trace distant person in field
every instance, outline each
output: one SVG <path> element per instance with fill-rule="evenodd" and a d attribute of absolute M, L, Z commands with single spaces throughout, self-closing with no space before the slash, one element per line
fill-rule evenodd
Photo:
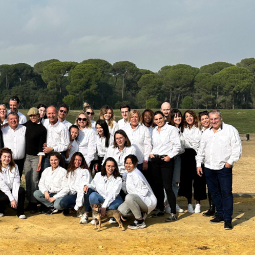
<path fill-rule="evenodd" d="M 128 125 L 128 116 L 130 111 L 130 107 L 127 105 L 122 105 L 120 106 L 120 110 L 122 117 L 123 118 L 118 121 L 119 129 L 123 129 L 123 128 L 127 123 Z"/>
<path fill-rule="evenodd" d="M 12 96 L 11 98 L 10 96 L 9 104 L 10 110 L 8 111 L 8 115 L 11 112 L 17 113 L 19 117 L 19 124 L 23 124 L 27 122 L 27 118 L 23 114 L 18 111 L 18 109 L 20 105 L 20 101 L 18 97 L 16 96 Z"/>
<path fill-rule="evenodd" d="M 66 117 L 69 111 L 69 106 L 66 104 L 62 104 L 59 106 L 58 115 L 58 120 L 64 124 L 67 128 L 68 130 L 72 125 L 72 124 L 66 120 Z"/>
<path fill-rule="evenodd" d="M 160 109 L 163 114 L 164 114 L 165 118 L 165 120 L 167 120 L 168 122 L 169 118 L 171 118 L 170 114 L 171 110 L 171 106 L 170 103 L 166 102 L 164 102 L 163 104 L 162 102 L 161 108 L 162 109 Z"/>

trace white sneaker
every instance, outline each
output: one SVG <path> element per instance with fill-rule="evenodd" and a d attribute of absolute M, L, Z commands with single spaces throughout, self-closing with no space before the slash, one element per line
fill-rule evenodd
<path fill-rule="evenodd" d="M 95 225 L 95 219 L 92 219 L 92 221 L 90 223 L 93 225 Z"/>
<path fill-rule="evenodd" d="M 2 213 L 0 213 L 0 217 L 4 217 L 4 214 Z"/>
<path fill-rule="evenodd" d="M 169 214 L 171 213 L 171 209 L 169 204 L 168 203 L 165 207 L 165 212 Z"/>
<path fill-rule="evenodd" d="M 113 218 L 110 218 L 109 222 L 110 224 L 114 224 L 117 223 L 115 219 L 116 218 L 111 217 Z"/>
<path fill-rule="evenodd" d="M 81 217 L 80 220 L 80 224 L 87 224 L 88 222 L 88 215 L 84 213 Z"/>
<path fill-rule="evenodd" d="M 196 204 L 195 209 L 195 213 L 200 213 L 201 211 L 201 205 L 200 204 Z"/>
<path fill-rule="evenodd" d="M 26 217 L 24 214 L 19 216 L 18 215 L 19 219 L 26 219 Z"/>
<path fill-rule="evenodd" d="M 193 207 L 192 204 L 188 204 L 188 212 L 190 213 L 194 213 Z"/>
<path fill-rule="evenodd" d="M 180 208 L 178 204 L 176 204 L 176 212 L 182 213 L 183 212 L 185 211 L 181 208 Z"/>

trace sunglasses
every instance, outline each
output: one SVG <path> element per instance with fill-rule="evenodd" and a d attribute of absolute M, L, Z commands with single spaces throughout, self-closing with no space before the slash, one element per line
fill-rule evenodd
<path fill-rule="evenodd" d="M 67 111 L 63 110 L 58 110 L 62 113 L 67 113 Z"/>
<path fill-rule="evenodd" d="M 87 121 L 87 118 L 78 118 L 78 121 Z"/>
<path fill-rule="evenodd" d="M 92 115 L 93 117 L 94 113 L 95 112 L 87 112 L 86 111 L 87 115 Z"/>

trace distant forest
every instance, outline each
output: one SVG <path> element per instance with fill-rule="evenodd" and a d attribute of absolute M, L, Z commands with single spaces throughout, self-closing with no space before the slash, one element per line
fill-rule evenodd
<path fill-rule="evenodd" d="M 71 109 L 81 109 L 83 102 L 88 102 L 96 109 L 100 109 L 103 105 L 108 104 L 117 109 L 121 103 L 128 103 L 132 108 L 158 108 L 163 101 L 169 101 L 173 108 L 180 108 L 185 109 L 189 108 L 198 109 L 217 108 L 221 109 L 248 108 L 255 108 L 255 85 L 254 81 L 255 73 L 255 58 L 248 58 L 242 60 L 235 65 L 230 63 L 222 62 L 215 62 L 198 68 L 183 64 L 172 65 L 162 67 L 158 72 L 154 72 L 144 69 L 139 69 L 134 63 L 127 61 L 120 61 L 113 64 L 101 59 L 91 59 L 85 60 L 80 63 L 74 62 L 62 62 L 56 59 L 52 59 L 36 63 L 33 67 L 25 63 L 21 63 L 9 65 L 5 64 L 0 66 L 0 103 L 8 104 L 10 96 L 17 95 L 21 101 L 21 107 L 26 109 L 41 103 L 48 105 L 52 104 L 57 106 L 64 102 L 70 105 Z"/>

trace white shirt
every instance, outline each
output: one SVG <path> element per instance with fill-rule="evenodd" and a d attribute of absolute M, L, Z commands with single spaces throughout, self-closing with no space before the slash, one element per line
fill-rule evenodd
<path fill-rule="evenodd" d="M 181 144 L 179 135 L 177 130 L 176 127 L 166 124 L 162 127 L 159 134 L 158 130 L 158 126 L 155 127 L 153 131 L 152 138 L 152 146 L 153 148 L 151 154 L 160 155 L 167 155 L 171 158 L 172 158 L 177 155 L 178 155 L 181 149 Z"/>
<path fill-rule="evenodd" d="M 242 152 L 242 146 L 240 137 L 238 132 L 233 126 L 226 124 L 222 121 L 222 129 L 221 127 L 214 133 L 212 128 L 209 128 L 203 132 L 200 144 L 196 158 L 197 166 L 200 167 L 202 162 L 204 162 L 205 167 L 214 170 L 219 170 L 223 168 L 226 163 L 228 163 L 231 165 L 238 161 L 241 156 Z"/>
<path fill-rule="evenodd" d="M 96 145 L 97 155 L 100 157 L 104 157 L 108 148 L 112 146 L 113 145 L 113 141 L 114 139 L 112 135 L 110 135 L 109 142 L 109 146 L 107 147 L 105 147 L 105 142 L 106 138 L 104 137 L 102 137 L 98 134 L 96 134 Z"/>
<path fill-rule="evenodd" d="M 73 173 L 69 172 L 68 175 L 68 180 L 69 194 L 77 194 L 76 203 L 75 207 L 73 208 L 77 211 L 81 206 L 82 208 L 84 201 L 84 193 L 83 188 L 84 186 L 89 184 L 91 181 L 92 180 L 91 175 L 88 169 L 83 169 L 79 167 L 80 168 L 75 169 Z"/>
<path fill-rule="evenodd" d="M 114 178 L 114 176 L 112 174 L 108 179 L 107 176 L 103 176 L 102 177 L 101 172 L 97 172 L 95 176 L 91 183 L 88 185 L 87 186 L 97 191 L 105 200 L 102 206 L 103 208 L 107 208 L 116 198 L 119 194 L 122 186 L 122 178 L 120 177 Z"/>
<path fill-rule="evenodd" d="M 149 131 L 151 136 L 152 136 L 153 131 L 155 127 L 151 126 L 147 127 L 146 125 L 142 124 L 142 126 L 146 127 Z"/>
<path fill-rule="evenodd" d="M 49 123 L 49 119 L 45 119 L 44 123 L 43 124 L 47 130 L 47 147 L 51 147 L 55 150 L 53 151 L 61 152 L 66 151 L 70 142 L 69 133 L 69 132 L 66 126 L 62 123 L 58 121 L 57 122 L 56 124 L 52 125 Z"/>
<path fill-rule="evenodd" d="M 152 144 L 151 137 L 149 130 L 144 126 L 143 127 L 140 123 L 135 129 L 132 128 L 130 124 L 127 124 L 123 129 L 126 133 L 132 145 L 136 148 L 136 152 L 138 160 L 138 164 L 142 164 L 144 159 L 145 160 L 147 161 L 149 160 L 149 156 L 151 152 L 152 148 Z"/>
<path fill-rule="evenodd" d="M 201 132 L 197 126 L 196 128 L 193 124 L 192 128 L 187 127 L 185 128 L 184 128 L 182 136 L 184 140 L 184 148 L 191 148 L 195 150 L 197 153 L 197 151 L 199 147 L 200 142 L 202 133 Z"/>
<path fill-rule="evenodd" d="M 19 124 L 23 124 L 27 122 L 27 119 L 25 115 L 18 111 L 17 113 L 19 117 Z M 8 110 L 7 115 L 12 111 L 10 110 Z"/>
<path fill-rule="evenodd" d="M 88 166 L 90 166 L 91 161 L 94 159 L 96 151 L 96 146 L 95 131 L 92 129 L 84 128 L 83 130 L 79 130 L 78 142 L 79 146 L 79 153 L 80 151 L 83 155 L 85 159 Z"/>
<path fill-rule="evenodd" d="M 109 147 L 105 155 L 104 159 L 102 163 L 103 164 L 108 157 L 113 157 L 116 161 L 117 162 L 120 174 L 127 172 L 125 168 L 124 163 L 125 157 L 131 154 L 136 155 L 136 149 L 132 144 L 130 147 L 126 147 L 126 145 L 122 151 L 118 151 L 120 150 L 116 147 L 115 149 L 113 146 Z"/>
<path fill-rule="evenodd" d="M 95 121 L 91 119 L 91 123 L 92 127 L 93 130 L 96 131 L 96 121 Z"/>
<path fill-rule="evenodd" d="M 4 146 L 12 150 L 14 160 L 19 160 L 24 158 L 25 156 L 25 139 L 26 127 L 22 125 L 19 124 L 17 128 L 14 130 L 9 126 L 2 128 L 3 138 Z"/>
<path fill-rule="evenodd" d="M 118 130 L 119 130 L 118 122 L 117 124 L 114 120 L 113 122 L 113 127 L 111 128 L 108 124 L 109 131 L 112 136 L 114 137 L 115 132 Z M 107 125 L 108 123 L 108 122 L 106 119 Z"/>
<path fill-rule="evenodd" d="M 63 197 L 68 194 L 68 189 L 67 176 L 67 170 L 59 166 L 54 170 L 53 171 L 51 166 L 47 168 L 42 172 L 41 178 L 39 182 L 39 190 L 44 194 L 45 191 L 48 191 L 50 193 L 57 193 L 53 196 L 55 199 Z"/>
<path fill-rule="evenodd" d="M 9 164 L 6 168 L 2 167 L 2 172 L 0 172 L 0 190 L 7 195 L 10 201 L 10 202 L 14 200 L 17 202 L 18 202 L 18 193 L 20 185 L 20 177 L 18 168 L 17 164 L 10 172 L 10 169 Z"/>
<path fill-rule="evenodd" d="M 66 126 L 68 130 L 69 130 L 69 129 L 72 124 L 66 120 L 62 121 L 64 122 L 59 121 L 62 123 Z"/>
<path fill-rule="evenodd" d="M 78 152 L 79 148 L 78 142 L 75 140 L 71 142 L 70 141 L 71 147 L 71 149 L 69 151 L 69 157 L 67 158 L 65 158 L 65 162 L 68 163 L 70 162 L 71 158 L 75 152 Z"/>
<path fill-rule="evenodd" d="M 157 201 L 157 200 L 149 184 L 143 174 L 136 168 L 131 172 L 129 172 L 124 176 L 122 186 L 123 190 L 127 192 L 129 194 L 135 194 L 139 196 L 143 202 L 147 205 L 148 209 L 148 214 L 156 207 Z"/>
<path fill-rule="evenodd" d="M 123 118 L 119 120 L 118 123 L 119 129 L 123 129 L 128 123 L 129 125 L 129 122 L 124 120 L 124 118 Z"/>

